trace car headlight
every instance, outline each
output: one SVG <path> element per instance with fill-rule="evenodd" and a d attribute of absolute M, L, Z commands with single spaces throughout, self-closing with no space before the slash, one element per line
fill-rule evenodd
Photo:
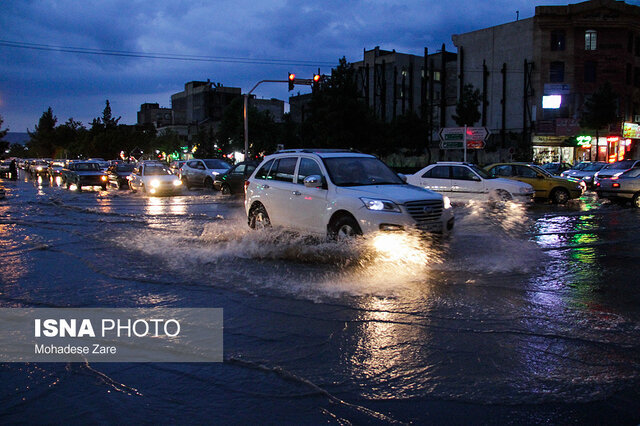
<path fill-rule="evenodd" d="M 106 175 L 102 175 L 101 178 L 102 181 L 107 181 L 107 177 Z"/>
<path fill-rule="evenodd" d="M 35 169 L 38 171 L 42 171 L 44 169 L 40 166 L 39 166 Z"/>
<path fill-rule="evenodd" d="M 590 176 L 587 176 L 583 177 L 583 180 L 588 181 L 586 180 L 590 180 L 593 178 Z"/>
<path fill-rule="evenodd" d="M 219 174 L 219 172 L 213 171 L 211 171 L 211 175 L 215 177 L 215 176 Z"/>
<path fill-rule="evenodd" d="M 159 180 L 155 180 L 155 179 L 150 182 L 151 187 L 156 188 L 160 186 L 160 184 Z"/>
<path fill-rule="evenodd" d="M 444 209 L 448 209 L 451 208 L 451 204 L 450 199 L 448 196 L 443 196 Z"/>
<path fill-rule="evenodd" d="M 173 185 L 176 186 L 180 186 L 182 183 L 182 181 L 178 179 L 177 179 L 173 181 Z"/>
<path fill-rule="evenodd" d="M 367 209 L 377 211 L 400 212 L 400 208 L 393 202 L 388 200 L 365 198 L 360 198 L 363 203 Z"/>

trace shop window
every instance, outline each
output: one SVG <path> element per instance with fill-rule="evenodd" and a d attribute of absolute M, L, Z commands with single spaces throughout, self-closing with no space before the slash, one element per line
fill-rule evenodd
<path fill-rule="evenodd" d="M 594 83 L 596 80 L 596 75 L 597 63 L 594 61 L 586 61 L 584 67 L 584 82 L 589 83 Z"/>
<path fill-rule="evenodd" d="M 550 68 L 549 81 L 552 83 L 560 83 L 564 82 L 564 62 L 559 61 L 555 61 L 550 63 Z"/>
<path fill-rule="evenodd" d="M 550 51 L 565 51 L 565 30 L 555 30 L 551 32 L 551 40 Z"/>
<path fill-rule="evenodd" d="M 597 46 L 597 32 L 594 30 L 587 30 L 585 33 L 585 50 L 596 50 Z"/>

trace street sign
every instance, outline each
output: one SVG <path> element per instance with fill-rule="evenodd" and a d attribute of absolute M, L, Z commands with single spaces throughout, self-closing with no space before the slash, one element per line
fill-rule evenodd
<path fill-rule="evenodd" d="M 451 142 L 458 141 L 461 143 L 460 148 L 463 148 L 462 142 L 464 141 L 464 137 L 465 127 L 446 127 L 440 129 L 439 136 L 442 142 Z"/>
<path fill-rule="evenodd" d="M 482 140 L 467 140 L 467 149 L 484 149 L 485 146 L 485 142 Z"/>
<path fill-rule="evenodd" d="M 462 149 L 464 148 L 463 141 L 453 140 L 455 141 L 441 141 L 440 144 L 440 149 Z"/>
<path fill-rule="evenodd" d="M 486 141 L 489 135 L 490 135 L 490 131 L 485 127 L 467 127 L 467 141 Z"/>

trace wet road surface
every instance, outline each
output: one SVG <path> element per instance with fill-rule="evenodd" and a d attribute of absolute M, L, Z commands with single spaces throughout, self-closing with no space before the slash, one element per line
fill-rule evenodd
<path fill-rule="evenodd" d="M 0 364 L 0 422 L 13 422 L 278 423 L 388 424 L 393 423 L 479 424 L 592 423 L 638 424 L 640 415 L 640 211 L 603 202 L 590 194 L 563 207 L 540 203 L 528 208 L 510 205 L 495 209 L 478 204 L 455 207 L 457 224 L 451 239 L 429 243 L 411 236 L 383 235 L 350 242 L 332 242 L 279 230 L 253 232 L 246 226 L 241 199 L 204 191 L 185 191 L 183 196 L 153 197 L 117 190 L 74 192 L 55 185 L 24 180 L 3 183 L 8 197 L 0 202 L 0 307 L 215 307 L 224 309 L 224 363 L 213 364 Z"/>

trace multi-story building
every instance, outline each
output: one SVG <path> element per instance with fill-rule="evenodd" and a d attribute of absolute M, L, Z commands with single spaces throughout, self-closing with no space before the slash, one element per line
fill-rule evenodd
<path fill-rule="evenodd" d="M 471 84 L 483 93 L 481 125 L 489 127 L 494 135 L 491 144 L 510 145 L 509 136 L 516 134 L 525 145 L 532 148 L 533 159 L 541 162 L 592 159 L 602 160 L 636 155 L 632 140 L 623 138 L 623 122 L 633 122 L 640 111 L 640 8 L 616 0 L 593 0 L 564 6 L 537 6 L 534 17 L 451 37 L 458 50 L 459 92 L 464 84 Z M 579 126 L 585 100 L 600 88 L 604 82 L 609 82 L 618 97 L 618 124 L 599 132 L 602 137 L 597 143 L 577 145 L 576 140 L 581 136 L 594 136 L 596 131 Z"/>
<path fill-rule="evenodd" d="M 284 101 L 275 98 L 269 99 L 257 99 L 253 94 L 249 101 L 251 106 L 256 108 L 259 112 L 268 112 L 276 123 L 280 123 L 283 122 L 284 110 Z"/>
<path fill-rule="evenodd" d="M 388 122 L 401 115 L 408 113 L 414 113 L 428 121 L 432 130 L 432 140 L 440 128 L 451 125 L 451 116 L 455 110 L 456 98 L 456 53 L 446 52 L 444 43 L 440 52 L 429 54 L 426 47 L 422 56 L 382 50 L 378 47 L 364 52 L 363 60 L 353 63 L 356 73 L 356 80 L 363 100 L 371 107 L 379 118 Z"/>
<path fill-rule="evenodd" d="M 241 97 L 241 88 L 225 87 L 220 84 L 215 84 L 208 81 L 193 81 L 185 84 L 185 90 L 171 96 L 171 101 L 173 113 L 173 125 L 182 128 L 186 128 L 187 138 L 191 139 L 193 135 L 203 131 L 214 131 L 218 123 L 222 120 L 224 109 L 235 99 Z"/>
<path fill-rule="evenodd" d="M 172 120 L 173 114 L 171 108 L 166 108 L 160 107 L 158 103 L 145 103 L 141 104 L 140 111 L 137 112 L 137 125 L 153 125 L 157 128 L 167 126 L 172 124 Z"/>

